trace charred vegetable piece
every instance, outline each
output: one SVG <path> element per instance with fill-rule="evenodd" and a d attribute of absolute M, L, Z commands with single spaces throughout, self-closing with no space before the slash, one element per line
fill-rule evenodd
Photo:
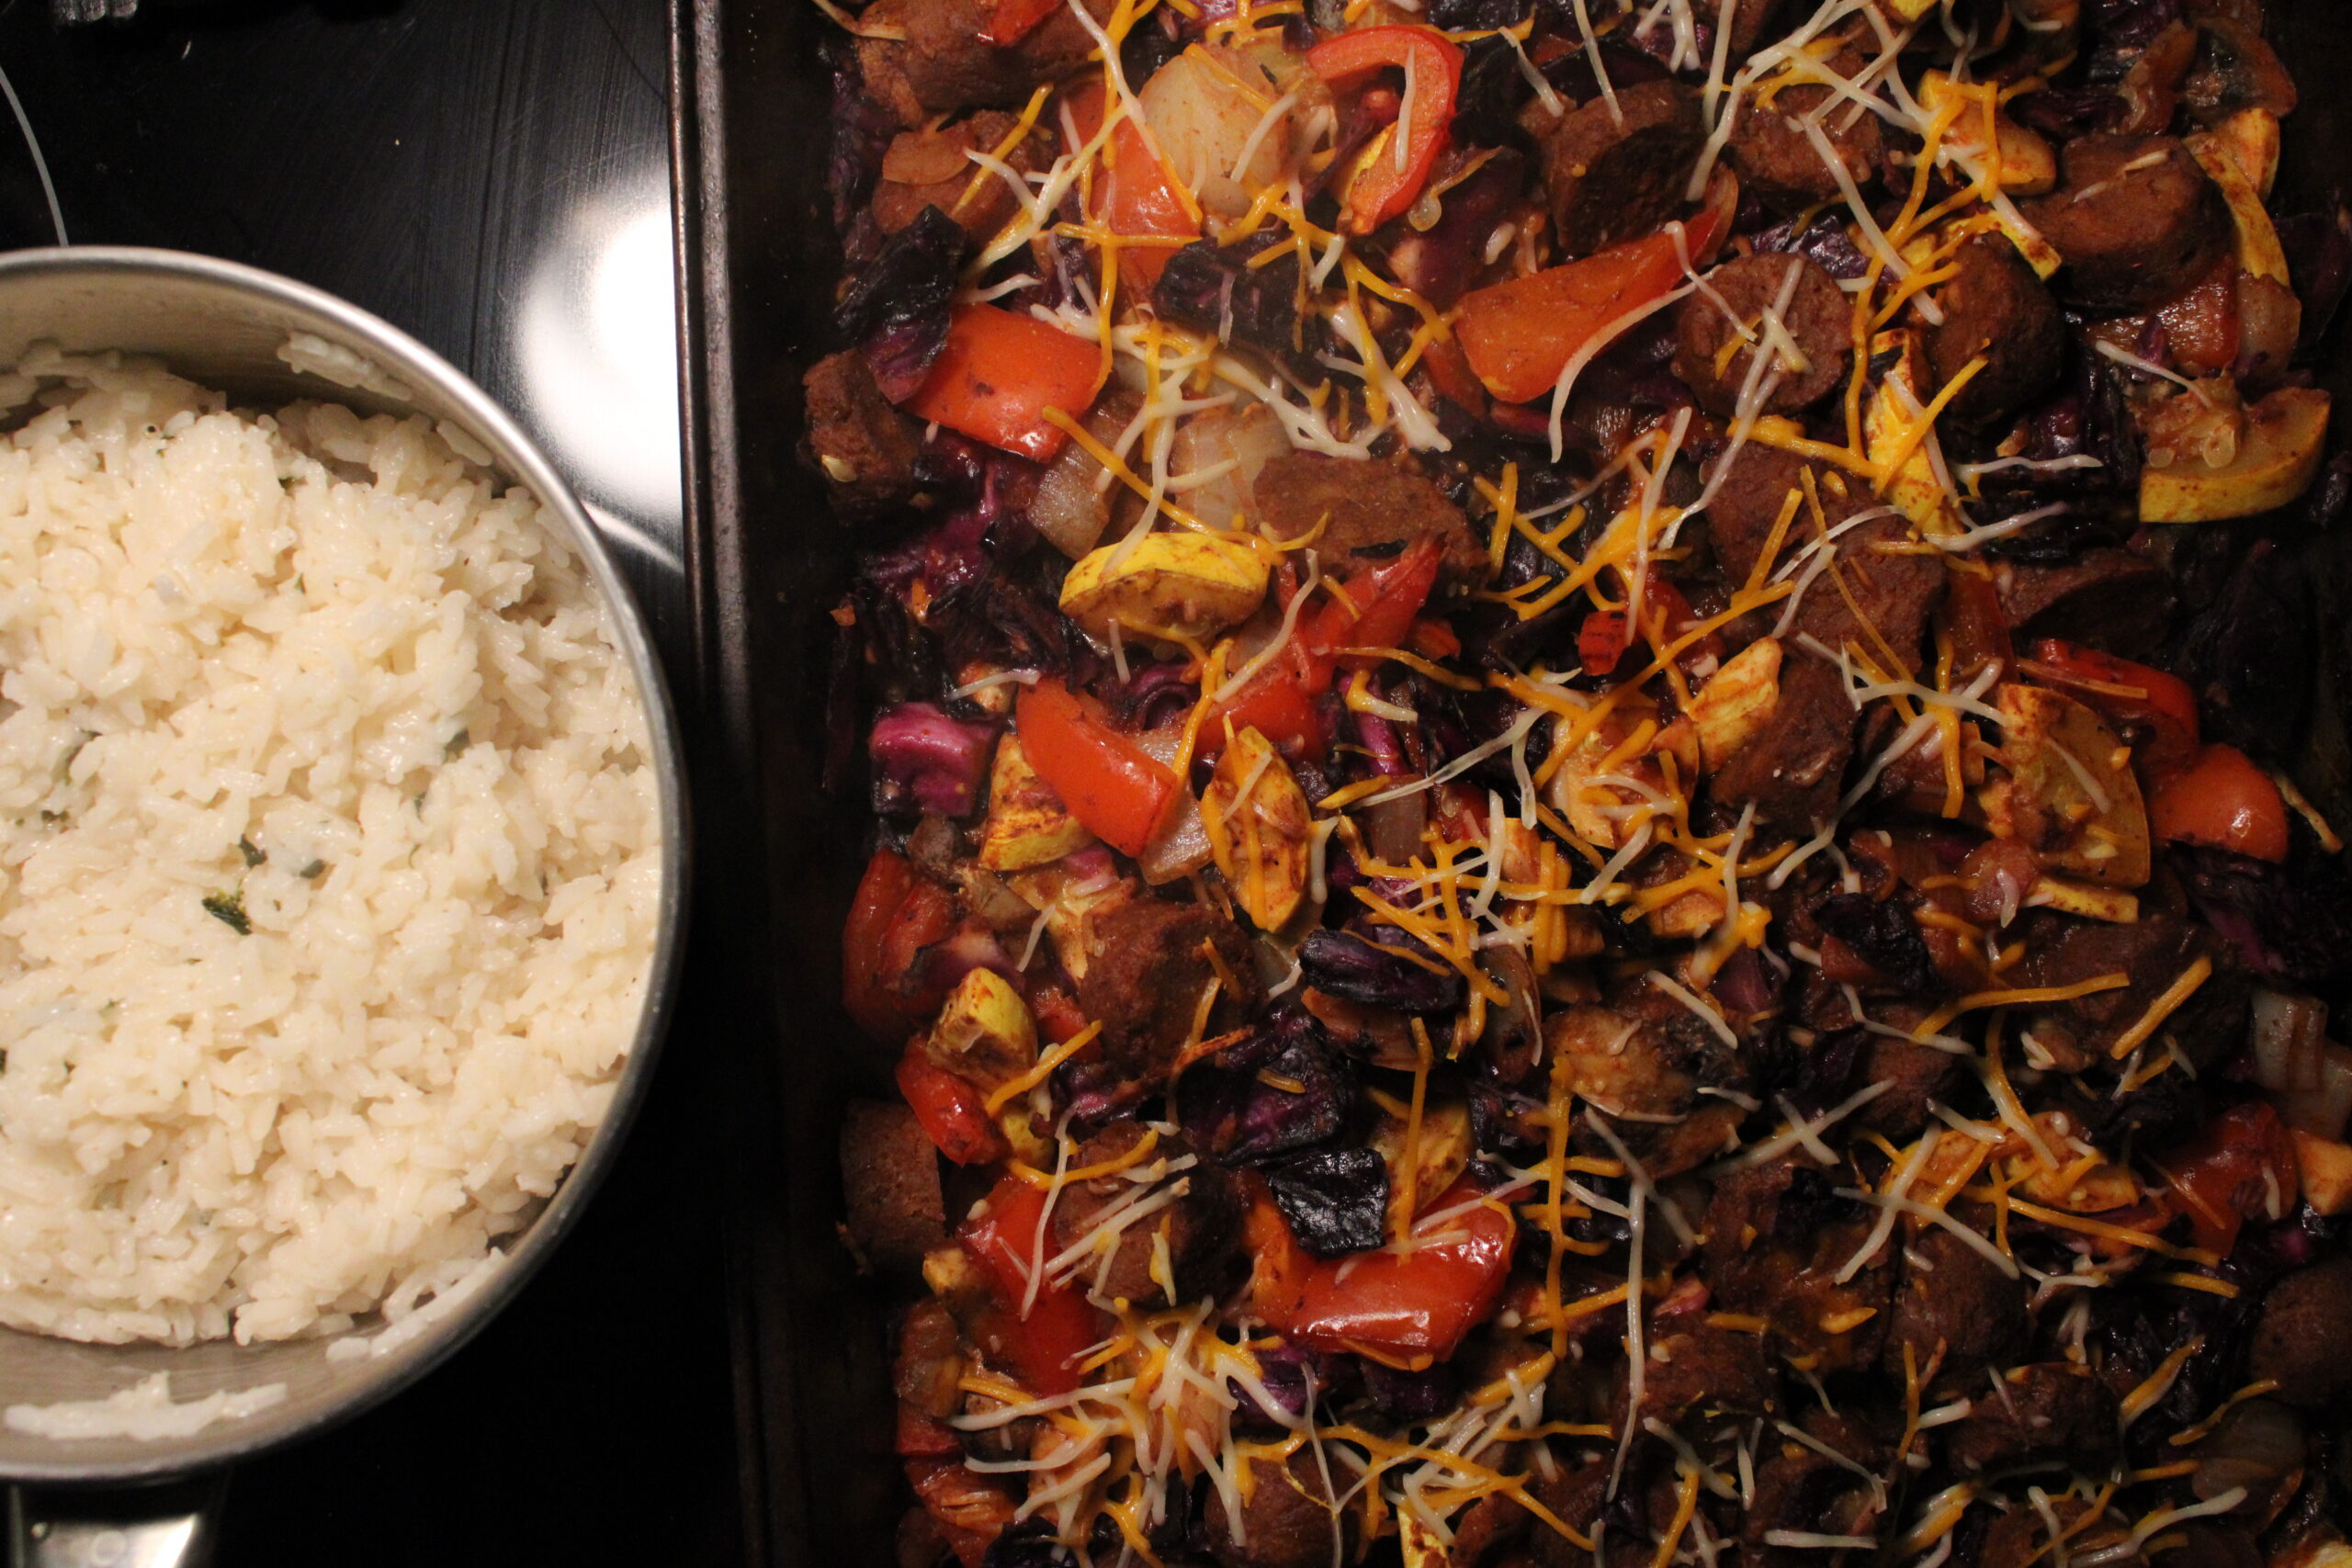
<path fill-rule="evenodd" d="M 1305 1152 L 1268 1165 L 1263 1172 L 1274 1200 L 1298 1245 L 1316 1258 L 1333 1258 L 1380 1247 L 1384 1243 L 1390 1191 L 1388 1164 L 1377 1151 L 1359 1148 Z"/>
<path fill-rule="evenodd" d="M 1250 1164 L 1327 1142 L 1342 1130 L 1355 1086 L 1311 1016 L 1295 1012 L 1283 1016 L 1272 1027 L 1247 1035 L 1188 1067 L 1178 1087 L 1179 1117 L 1191 1142 L 1211 1158 L 1233 1164 Z"/>

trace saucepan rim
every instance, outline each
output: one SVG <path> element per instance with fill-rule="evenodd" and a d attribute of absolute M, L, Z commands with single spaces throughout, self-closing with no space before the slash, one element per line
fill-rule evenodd
<path fill-rule="evenodd" d="M 121 246 L 74 246 L 0 253 L 0 288 L 27 276 L 77 276 L 199 284 L 233 293 L 292 317 L 330 344 L 363 355 L 382 372 L 438 404 L 440 413 L 495 454 L 497 472 L 537 496 L 551 526 L 586 562 L 639 689 L 657 784 L 663 847 L 657 936 L 635 1038 L 605 1115 L 545 1207 L 519 1235 L 507 1239 L 507 1259 L 475 1293 L 407 1345 L 350 1372 L 351 1385 L 331 1399 L 279 1407 L 209 1427 L 193 1436 L 143 1444 L 130 1457 L 76 1458 L 73 1441 L 57 1441 L 54 1459 L 0 1461 L 0 1480 L 56 1485 L 157 1481 L 236 1461 L 320 1434 L 407 1388 L 453 1354 L 514 1299 L 571 1229 L 614 1161 L 648 1090 L 679 980 L 689 899 L 688 789 L 675 711 L 647 621 L 585 508 L 539 445 L 480 387 L 430 348 L 368 310 L 319 288 L 243 264 L 173 250 Z M 67 343 L 69 350 L 143 349 L 143 345 Z M 350 394 L 323 381 L 315 396 L 334 401 Z M 378 395 L 370 402 L 397 408 L 402 400 Z"/>

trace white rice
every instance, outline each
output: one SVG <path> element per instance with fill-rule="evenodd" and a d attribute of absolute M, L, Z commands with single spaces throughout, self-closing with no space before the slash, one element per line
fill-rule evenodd
<path fill-rule="evenodd" d="M 465 1277 L 554 1190 L 606 1110 L 639 1020 L 655 934 L 662 862 L 656 783 L 639 692 L 582 565 L 539 521 L 537 502 L 458 454 L 430 424 L 304 403 L 256 419 L 151 366 L 36 352 L 0 389 L 17 428 L 0 443 L 0 1323 L 85 1340 L 269 1340 L 340 1330 Z"/>
<path fill-rule="evenodd" d="M 217 1422 L 244 1419 L 284 1402 L 288 1385 L 275 1382 L 240 1392 L 220 1391 L 183 1403 L 171 1398 L 170 1373 L 158 1371 L 102 1399 L 62 1402 L 47 1405 L 10 1404 L 0 1416 L 9 1429 L 62 1441 L 118 1438 L 152 1441 L 189 1438 Z"/>

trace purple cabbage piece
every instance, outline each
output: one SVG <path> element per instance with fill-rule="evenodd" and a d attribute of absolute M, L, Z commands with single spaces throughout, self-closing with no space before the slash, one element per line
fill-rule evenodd
<path fill-rule="evenodd" d="M 1082 1138 L 1114 1120 L 1130 1113 L 1139 1097 L 1139 1085 L 1109 1062 L 1068 1063 L 1055 1070 L 1054 1080 L 1057 1104 L 1070 1115 L 1072 1135 Z"/>
<path fill-rule="evenodd" d="M 1515 150 L 1503 148 L 1439 197 L 1440 219 L 1425 231 L 1416 231 L 1408 225 L 1389 247 L 1389 263 L 1398 281 L 1427 298 L 1441 310 L 1451 308 L 1486 269 L 1485 246 L 1525 184 L 1524 158 Z"/>
<path fill-rule="evenodd" d="M 2179 17 L 2182 9 L 2181 0 L 2090 0 L 2085 7 L 2085 20 L 2104 43 L 2120 49 L 2145 48 L 2166 25 Z"/>
<path fill-rule="evenodd" d="M 2220 596 L 2199 615 L 2187 633 L 2183 671 L 2199 694 L 2200 715 L 2209 736 L 2253 750 L 2287 751 L 2300 732 L 2310 695 L 2310 682 L 2282 676 L 2315 667 L 2318 627 L 2310 572 L 2293 557 L 2267 539 L 2256 542 L 2233 572 Z"/>
<path fill-rule="evenodd" d="M 851 64 L 834 72 L 826 186 L 831 197 L 835 231 L 846 234 L 873 187 L 890 141 L 899 130 L 895 113 L 862 91 L 861 73 Z"/>
<path fill-rule="evenodd" d="M 2352 453 L 2338 452 L 2324 464 L 2316 481 L 2304 496 L 2299 507 L 2304 525 L 2315 532 L 2332 529 L 2352 507 Z"/>
<path fill-rule="evenodd" d="M 1376 1152 L 1367 1148 L 1308 1151 L 1263 1168 L 1274 1201 L 1301 1247 L 1313 1256 L 1327 1258 L 1379 1247 L 1384 1244 L 1389 1182 L 1387 1162 Z"/>
<path fill-rule="evenodd" d="M 1367 1357 L 1360 1359 L 1364 1393 L 1375 1408 L 1393 1420 L 1408 1423 L 1430 1420 L 1453 1408 L 1460 1395 L 1459 1382 L 1450 1366 L 1441 1361 L 1419 1372 L 1391 1367 Z"/>
<path fill-rule="evenodd" d="M 995 732 L 993 726 L 959 721 L 930 703 L 908 702 L 885 711 L 876 720 L 868 738 L 868 752 L 874 767 L 876 812 L 900 815 L 910 808 L 952 818 L 968 815 L 977 805 L 981 783 L 988 768 Z"/>
<path fill-rule="evenodd" d="M 1253 269 L 1248 262 L 1278 241 L 1270 231 L 1224 248 L 1204 240 L 1188 244 L 1172 253 L 1153 289 L 1153 306 L 1160 316 L 1204 333 L 1239 341 L 1286 359 L 1305 355 L 1319 344 L 1319 336 L 1302 337 L 1296 303 L 1300 288 L 1300 262 L 1295 253 Z"/>
<path fill-rule="evenodd" d="M 1305 983 L 1349 1001 L 1423 1015 L 1448 1012 L 1463 1004 L 1463 980 L 1455 972 L 1435 973 L 1408 958 L 1347 932 L 1319 928 L 1308 934 L 1298 953 Z"/>
<path fill-rule="evenodd" d="M 2120 1146 L 2128 1136 L 2136 1138 L 2138 1147 L 2156 1146 L 2193 1133 L 2205 1118 L 2207 1108 L 2205 1094 L 2197 1084 L 2176 1073 L 2161 1075 L 2133 1090 L 2091 1092 L 2077 1080 L 2068 1080 L 2073 1092 L 2066 1097 L 2067 1108 L 2101 1146 Z"/>
<path fill-rule="evenodd" d="M 1060 672 L 1070 663 L 1071 632 L 1046 585 L 1012 558 L 1031 536 L 1022 515 L 1041 472 L 1037 465 L 1007 454 L 989 452 L 975 458 L 976 497 L 898 549 L 869 558 L 863 568 L 865 580 L 904 604 L 911 602 L 918 584 L 925 605 L 918 637 L 932 646 L 951 671 L 976 662 Z M 909 686 L 910 695 L 926 690 Z"/>
<path fill-rule="evenodd" d="M 1799 1048 L 1791 1043 L 1776 1064 L 1784 1069 L 1775 1077 L 1787 1083 L 1786 1093 L 1792 1104 L 1809 1115 L 1817 1115 L 1836 1105 L 1851 1092 L 1854 1078 L 1870 1046 L 1871 1035 L 1867 1030 L 1854 1026 L 1820 1034 L 1810 1047 Z"/>
<path fill-rule="evenodd" d="M 2013 114 L 2020 122 L 2058 141 L 2086 134 L 2110 130 L 2121 123 L 2129 109 L 2120 96 L 2102 88 L 2050 87 L 2019 96 L 2003 105 L 2005 111 Z"/>
<path fill-rule="evenodd" d="M 944 345 L 949 321 L 949 307 L 967 240 L 962 228 L 935 207 L 927 207 L 914 221 L 891 237 L 836 309 L 834 322 L 844 337 L 858 343 L 886 397 L 901 403 L 919 390 Z"/>
<path fill-rule="evenodd" d="M 1755 235 L 1754 247 L 1758 252 L 1802 254 L 1819 265 L 1835 278 L 1848 280 L 1867 276 L 1869 261 L 1853 243 L 1841 219 L 1833 212 L 1820 215 L 1801 230 L 1793 218 L 1783 221 Z"/>
<path fill-rule="evenodd" d="M 1259 1380 L 1266 1393 L 1278 1403 L 1279 1409 L 1268 1409 L 1256 1394 L 1238 1382 L 1228 1379 L 1227 1388 L 1239 1402 L 1236 1419 L 1258 1426 L 1286 1427 L 1305 1415 L 1313 1368 L 1305 1353 L 1287 1345 L 1277 1345 L 1252 1350 L 1258 1363 Z"/>
<path fill-rule="evenodd" d="M 1532 6 L 1531 0 L 1430 0 L 1428 16 L 1433 26 L 1451 31 L 1490 31 L 1516 26 L 1528 18 Z"/>
<path fill-rule="evenodd" d="M 2302 306 L 2298 349 L 2307 355 L 2317 348 L 2352 281 L 2352 213 L 2340 204 L 2333 211 L 2298 214 L 2278 220 L 2275 227 L 2289 266 L 2289 274 Z"/>
<path fill-rule="evenodd" d="M 1517 54 L 1507 39 L 1492 34 L 1465 42 L 1452 134 L 1455 143 L 1471 147 L 1502 145 L 1512 141 L 1520 135 L 1515 118 L 1531 91 L 1519 69 Z M 1473 6 L 1490 12 L 1516 8 L 1509 0 L 1462 0 L 1465 9 Z"/>
<path fill-rule="evenodd" d="M 2315 846 L 2300 845 L 2286 863 L 2278 864 L 2214 848 L 2190 847 L 2175 852 L 2191 896 L 2207 922 L 2233 944 L 2245 965 L 2264 980 L 2304 989 L 2335 988 L 2352 979 L 2352 878 L 2338 857 L 2318 852 Z"/>
<path fill-rule="evenodd" d="M 926 979 L 943 987 L 951 987 L 974 970 L 988 969 L 1009 980 L 1017 980 L 1019 972 L 993 932 L 983 928 L 960 929 L 924 952 L 923 964 Z"/>
<path fill-rule="evenodd" d="M 1922 995 L 1937 989 L 1931 957 L 1918 927 L 1908 911 L 1891 901 L 1879 901 L 1862 894 L 1838 894 L 1824 900 L 1814 911 L 1817 924 L 1908 994 Z"/>
<path fill-rule="evenodd" d="M 1781 983 L 1759 951 L 1744 947 L 1736 951 L 1718 970 L 1712 987 L 1713 994 L 1723 1005 L 1737 1012 L 1748 1014 L 1762 1013 L 1776 1005 Z"/>
<path fill-rule="evenodd" d="M 1644 82 L 1666 79 L 1670 75 L 1660 60 L 1641 50 L 1620 45 L 1613 35 L 1601 42 L 1600 52 L 1613 88 L 1620 90 Z M 1576 104 L 1589 103 L 1601 96 L 1589 52 L 1578 48 L 1544 64 L 1542 71 L 1552 85 Z"/>
<path fill-rule="evenodd" d="M 2090 1337 L 2104 1365 L 2154 1369 L 2181 1345 L 2202 1342 L 2188 1359 L 2166 1394 L 2132 1424 L 2126 1450 L 2143 1461 L 2160 1453 L 2168 1458 L 2182 1451 L 2166 1441 L 2171 1434 L 2204 1417 L 2243 1382 L 2242 1359 L 2272 1268 L 2252 1241 L 2251 1228 L 2247 1237 L 2214 1275 L 2237 1290 L 2228 1298 L 2199 1289 L 2158 1285 L 2130 1291 L 2093 1292 Z"/>
<path fill-rule="evenodd" d="M 1528 1094 L 1503 1087 L 1481 1076 L 1469 1083 L 1469 1105 L 1475 1139 L 1477 1148 L 1521 1161 L 1533 1156 L 1543 1150 L 1545 1134 L 1540 1119 L 1547 1112 L 1544 1101 Z"/>
<path fill-rule="evenodd" d="M 1187 681 L 1183 662 L 1148 662 L 1134 670 L 1128 682 L 1113 685 L 1104 694 L 1120 727 L 1134 731 L 1147 731 L 1188 713 L 1197 701 L 1197 684 Z"/>
<path fill-rule="evenodd" d="M 2023 468 L 1999 469 L 1982 475 L 1983 502 L 1974 513 L 1980 522 L 1991 523 L 2064 499 L 2111 498 L 2137 494 L 2143 451 L 2122 376 L 2103 359 L 2077 350 L 2067 381 L 2060 391 L 2027 413 L 2028 442 L 2020 455 L 2036 463 L 2082 455 L 2098 459 L 2098 467 L 2059 469 Z M 2103 516 L 2104 507 L 2054 516 L 2023 533 L 1992 542 L 1987 551 L 2002 558 L 2046 564 L 2064 563 L 2091 545 L 2119 542 L 2116 526 Z"/>
<path fill-rule="evenodd" d="M 1176 1092 L 1177 1117 L 1190 1143 L 1211 1158 L 1227 1164 L 1252 1164 L 1324 1143 L 1340 1132 L 1353 1091 L 1352 1076 L 1343 1059 L 1331 1050 L 1318 1023 L 1303 1010 L 1288 1010 L 1265 1030 L 1188 1068 Z M 1295 1094 L 1269 1079 L 1301 1084 Z"/>
<path fill-rule="evenodd" d="M 1404 753 L 1402 743 L 1395 727 L 1385 718 L 1372 713 L 1359 711 L 1353 714 L 1360 743 L 1369 755 L 1374 770 L 1385 776 L 1403 776 L 1413 771 Z"/>

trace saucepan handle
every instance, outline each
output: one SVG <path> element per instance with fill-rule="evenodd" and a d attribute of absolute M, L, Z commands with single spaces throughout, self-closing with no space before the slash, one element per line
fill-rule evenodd
<path fill-rule="evenodd" d="M 210 1560 L 228 1476 L 224 1471 L 210 1476 L 149 1486 L 98 1489 L 10 1486 L 8 1568 L 203 1568 Z"/>

